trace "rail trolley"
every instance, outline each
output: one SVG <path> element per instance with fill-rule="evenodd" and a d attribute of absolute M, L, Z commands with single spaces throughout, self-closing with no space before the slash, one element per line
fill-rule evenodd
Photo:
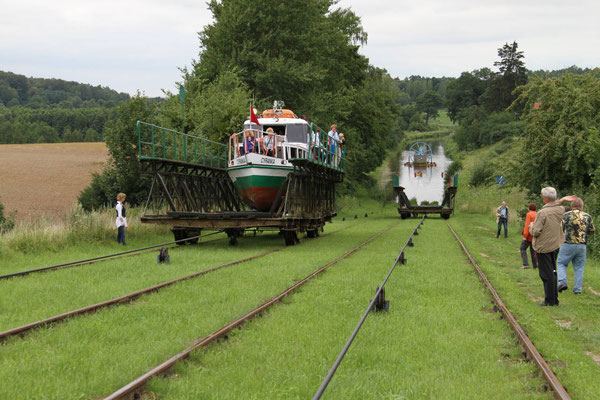
<path fill-rule="evenodd" d="M 281 102 L 275 102 L 273 109 L 265 110 L 257 119 L 258 123 L 246 119 L 242 132 L 231 134 L 228 145 L 140 121 L 137 122 L 138 158 L 143 172 L 152 176 L 152 183 L 142 219 L 143 223 L 163 224 L 171 226 L 176 240 L 198 236 L 202 230 L 225 231 L 233 245 L 246 229 L 267 230 L 279 230 L 287 246 L 299 242 L 298 234 L 305 232 L 309 238 L 317 237 L 325 224 L 335 217 L 335 184 L 343 181 L 345 168 L 344 145 L 329 137 L 326 131 L 281 106 Z M 198 238 L 188 241 L 193 244 Z"/>

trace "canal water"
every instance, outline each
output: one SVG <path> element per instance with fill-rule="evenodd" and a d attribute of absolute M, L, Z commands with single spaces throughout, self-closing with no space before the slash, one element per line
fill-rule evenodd
<path fill-rule="evenodd" d="M 442 175 L 446 171 L 452 160 L 446 157 L 442 141 L 431 141 L 423 140 L 431 146 L 433 154 L 432 156 L 433 162 L 437 165 L 430 167 L 422 167 L 406 166 L 403 164 L 409 160 L 409 153 L 408 149 L 402 152 L 402 157 L 399 161 L 398 172 L 399 170 L 399 185 L 405 188 L 405 193 L 409 199 L 415 198 L 419 204 L 424 201 L 432 202 L 436 201 L 441 204 L 443 198 L 444 188 L 444 179 Z M 418 173 L 423 173 L 418 177 Z"/>

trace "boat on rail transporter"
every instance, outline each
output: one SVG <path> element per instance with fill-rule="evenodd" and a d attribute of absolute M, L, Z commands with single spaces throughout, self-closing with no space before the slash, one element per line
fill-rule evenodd
<path fill-rule="evenodd" d="M 138 157 L 142 171 L 152 177 L 152 183 L 142 219 L 143 223 L 165 224 L 171 226 L 176 240 L 191 238 L 188 243 L 194 243 L 203 229 L 225 231 L 234 245 L 246 229 L 265 230 L 279 230 L 288 246 L 298 242 L 298 234 L 306 232 L 307 237 L 317 237 L 325 224 L 335 216 L 335 184 L 343 181 L 345 168 L 344 148 L 317 125 L 299 117 L 276 100 L 273 108 L 263 111 L 259 116 L 245 121 L 242 131 L 232 134 L 227 145 L 144 122 L 137 121 Z"/>
<path fill-rule="evenodd" d="M 438 214 L 444 219 L 449 219 L 454 210 L 454 201 L 458 184 L 458 176 L 456 173 L 453 177 L 448 177 L 441 204 L 421 205 L 411 203 L 405 192 L 405 188 L 400 185 L 399 175 L 393 175 L 393 181 L 394 191 L 396 195 L 396 201 L 398 205 L 398 212 L 403 220 L 412 216 L 416 217 L 422 214 Z M 408 154 L 408 159 L 403 165 L 409 169 L 405 173 L 410 173 L 410 169 L 414 168 L 413 174 L 417 178 L 422 178 L 424 169 L 431 172 L 431 168 L 437 167 L 437 163 L 433 161 L 433 152 L 431 147 L 428 143 L 419 141 L 412 144 L 409 149 Z M 446 171 L 442 171 L 442 178 L 443 176 Z"/>

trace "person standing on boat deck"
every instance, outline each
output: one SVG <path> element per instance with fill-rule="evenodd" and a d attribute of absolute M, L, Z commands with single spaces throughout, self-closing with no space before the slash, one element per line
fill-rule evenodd
<path fill-rule="evenodd" d="M 127 227 L 126 212 L 124 205 L 124 203 L 126 196 L 124 193 L 119 193 L 117 196 L 117 203 L 115 208 L 116 210 L 116 219 L 115 223 L 118 230 L 117 239 L 117 243 L 122 243 L 124 247 L 126 245 L 125 236 L 125 228 Z"/>
<path fill-rule="evenodd" d="M 343 133 L 340 133 L 339 135 L 339 139 L 340 155 L 343 159 L 344 155 L 344 152 L 345 138 Z"/>
<path fill-rule="evenodd" d="M 533 248 L 532 243 L 533 238 L 530 231 L 530 224 L 535 221 L 536 215 L 537 205 L 534 203 L 530 203 L 528 207 L 529 211 L 526 215 L 525 226 L 522 233 L 523 235 L 523 240 L 520 247 L 520 252 L 522 259 L 523 264 L 521 268 L 525 269 L 529 268 L 527 253 L 527 248 L 529 248 L 532 261 L 532 265 L 535 270 L 537 267 L 537 262 L 535 257 Z"/>
<path fill-rule="evenodd" d="M 274 156 L 274 152 L 275 134 L 273 128 L 268 127 L 266 131 L 267 135 L 266 134 L 263 140 L 263 150 L 266 155 L 270 156 Z"/>
<path fill-rule="evenodd" d="M 496 237 L 497 239 L 500 235 L 502 226 L 504 227 L 504 237 L 507 238 L 507 223 L 509 216 L 509 210 L 507 206 L 505 201 L 503 201 L 500 207 L 498 207 L 496 211 L 498 228 Z"/>
<path fill-rule="evenodd" d="M 539 275 L 543 283 L 545 295 L 545 300 L 538 305 L 542 306 L 558 306 L 559 303 L 558 298 L 556 265 L 557 257 L 560 247 L 564 241 L 564 235 L 562 231 L 562 224 L 564 212 L 561 201 L 557 201 L 557 197 L 556 190 L 551 187 L 546 187 L 541 190 L 541 195 L 544 205 L 541 210 L 537 213 L 535 221 L 530 229 L 533 239 L 533 247 L 537 257 Z"/>
<path fill-rule="evenodd" d="M 254 134 L 251 130 L 247 130 L 246 132 L 245 130 L 245 138 L 244 145 L 245 151 L 246 153 L 250 153 L 254 152 L 255 146 L 255 141 Z"/>
<path fill-rule="evenodd" d="M 578 198 L 572 201 L 572 211 L 565 213 L 563 217 L 565 237 L 565 241 L 560 248 L 557 263 L 558 285 L 558 292 L 568 289 L 568 283 L 566 274 L 566 270 L 569 263 L 572 262 L 574 271 L 574 283 L 573 294 L 582 294 L 583 281 L 585 262 L 586 264 L 587 239 L 589 234 L 595 234 L 595 229 L 591 216 L 583 211 L 583 201 Z"/>
<path fill-rule="evenodd" d="M 332 126 L 331 124 L 331 129 L 328 133 L 329 143 L 329 158 L 331 163 L 333 164 L 335 163 L 334 159 L 334 155 L 336 151 L 337 145 L 339 141 L 339 136 L 337 131 L 337 127 L 334 123 Z"/>
<path fill-rule="evenodd" d="M 311 139 L 312 147 L 314 150 L 314 155 L 315 159 L 319 159 L 320 153 L 320 148 L 319 150 L 320 142 L 320 134 L 319 130 L 315 131 L 312 131 L 311 135 Z"/>

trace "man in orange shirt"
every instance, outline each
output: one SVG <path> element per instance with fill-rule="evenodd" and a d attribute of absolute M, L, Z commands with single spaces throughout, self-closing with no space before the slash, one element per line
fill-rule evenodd
<path fill-rule="evenodd" d="M 532 265 L 535 270 L 537 267 L 537 262 L 535 257 L 533 248 L 532 243 L 533 237 L 530 232 L 530 224 L 535 221 L 536 215 L 537 205 L 534 203 L 530 203 L 528 208 L 529 210 L 526 215 L 524 231 L 522 232 L 523 236 L 523 240 L 520 247 L 520 251 L 522 259 L 523 264 L 521 268 L 524 269 L 528 269 L 529 265 L 527 255 L 527 249 L 529 246 L 532 261 Z"/>

